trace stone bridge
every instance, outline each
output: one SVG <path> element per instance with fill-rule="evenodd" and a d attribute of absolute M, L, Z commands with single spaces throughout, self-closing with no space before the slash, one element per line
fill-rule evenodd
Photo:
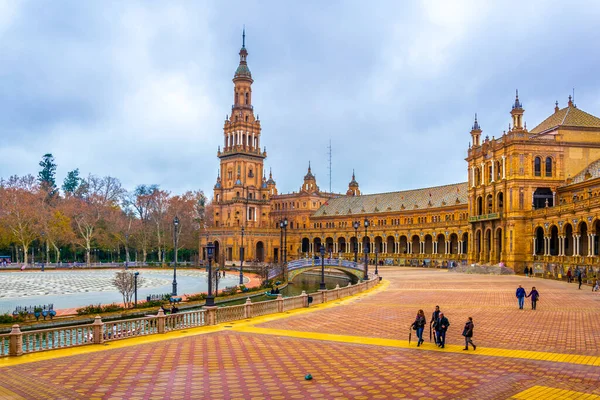
<path fill-rule="evenodd" d="M 340 259 L 328 258 L 324 258 L 324 265 L 326 268 L 339 270 L 352 277 L 356 277 L 361 281 L 364 277 L 364 264 L 354 262 Z M 321 268 L 321 259 L 308 258 L 304 259 L 301 259 L 288 262 L 287 267 L 287 280 L 291 282 L 296 276 L 304 272 Z"/>

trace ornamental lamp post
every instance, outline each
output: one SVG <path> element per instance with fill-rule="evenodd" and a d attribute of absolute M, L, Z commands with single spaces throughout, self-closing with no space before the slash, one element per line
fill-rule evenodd
<path fill-rule="evenodd" d="M 368 280 L 368 260 L 369 246 L 369 242 L 367 242 L 368 238 L 368 230 L 369 222 L 367 218 L 364 219 L 365 235 L 365 239 L 364 257 L 365 257 L 364 261 L 365 265 L 364 274 L 364 280 Z"/>
<path fill-rule="evenodd" d="M 321 270 L 321 275 L 320 290 L 326 290 L 326 288 L 324 278 L 324 262 L 325 250 L 325 246 L 323 245 L 322 244 L 320 248 L 321 260 L 322 267 Z"/>
<path fill-rule="evenodd" d="M 208 269 L 208 294 L 206 298 L 205 305 L 207 307 L 214 307 L 214 297 L 212 291 L 212 262 L 214 249 L 214 245 L 211 241 L 207 245 Z"/>
<path fill-rule="evenodd" d="M 375 274 L 378 275 L 378 247 L 376 244 L 374 249 L 375 255 Z"/>
<path fill-rule="evenodd" d="M 174 271 L 172 289 L 172 294 L 173 296 L 177 296 L 177 291 L 176 270 L 177 266 L 178 244 L 178 230 L 179 220 L 177 216 L 175 216 L 173 220 L 174 230 Z"/>
<path fill-rule="evenodd" d="M 243 271 L 244 251 L 244 233 L 245 229 L 242 225 L 241 230 L 241 237 L 240 258 L 240 263 L 239 284 L 243 286 L 244 281 L 243 280 Z"/>
<path fill-rule="evenodd" d="M 284 258 L 284 266 L 287 262 L 287 231 L 288 221 L 287 217 L 283 219 L 284 238 L 284 250 L 283 254 Z"/>
<path fill-rule="evenodd" d="M 137 307 L 137 279 L 139 274 L 140 273 L 136 271 L 134 274 L 134 307 Z"/>
<path fill-rule="evenodd" d="M 355 237 L 354 256 L 354 261 L 356 265 L 357 263 L 358 245 L 357 235 L 357 231 L 360 225 L 361 224 L 357 221 L 353 221 L 353 226 L 355 230 Z"/>
<path fill-rule="evenodd" d="M 128 270 L 129 258 L 129 250 L 128 245 L 129 233 L 126 233 L 125 236 L 125 250 L 126 254 L 125 269 Z"/>
<path fill-rule="evenodd" d="M 283 264 L 283 253 L 284 249 L 283 232 L 283 227 L 284 223 L 283 220 L 281 220 L 279 221 L 280 233 L 280 249 L 279 253 L 280 257 L 280 262 L 282 266 Z"/>

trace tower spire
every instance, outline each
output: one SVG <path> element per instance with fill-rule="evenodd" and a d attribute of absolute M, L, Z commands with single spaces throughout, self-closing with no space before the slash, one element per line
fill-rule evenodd
<path fill-rule="evenodd" d="M 243 27 L 243 36 L 242 34 L 243 41 L 242 48 L 245 48 L 245 24 Z"/>

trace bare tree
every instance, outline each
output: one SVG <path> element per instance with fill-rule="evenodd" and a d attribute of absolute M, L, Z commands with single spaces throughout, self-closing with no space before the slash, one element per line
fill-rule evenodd
<path fill-rule="evenodd" d="M 122 270 L 116 273 L 112 281 L 113 284 L 122 295 L 123 297 L 123 302 L 126 308 L 131 307 L 131 300 L 134 294 L 135 290 L 135 279 L 134 272 Z M 139 276 L 137 280 L 138 285 L 142 285 L 145 279 Z"/>

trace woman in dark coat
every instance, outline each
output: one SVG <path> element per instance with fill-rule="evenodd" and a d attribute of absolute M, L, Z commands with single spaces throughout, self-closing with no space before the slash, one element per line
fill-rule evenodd
<path fill-rule="evenodd" d="M 426 325 L 426 319 L 423 311 L 422 309 L 418 311 L 416 318 L 412 325 L 412 329 L 416 330 L 416 334 L 418 338 L 418 341 L 417 346 L 419 347 L 424 341 L 422 337 L 425 325 Z"/>
<path fill-rule="evenodd" d="M 468 350 L 469 343 L 473 346 L 473 350 L 476 350 L 476 345 L 472 342 L 474 324 L 472 318 L 473 317 L 468 317 L 468 321 L 466 323 L 462 334 L 465 338 L 465 348 L 462 350 Z"/>
<path fill-rule="evenodd" d="M 536 304 L 539 299 L 539 293 L 534 286 L 533 286 L 531 291 L 527 296 L 527 297 L 531 297 L 532 306 L 532 310 L 536 310 Z"/>

